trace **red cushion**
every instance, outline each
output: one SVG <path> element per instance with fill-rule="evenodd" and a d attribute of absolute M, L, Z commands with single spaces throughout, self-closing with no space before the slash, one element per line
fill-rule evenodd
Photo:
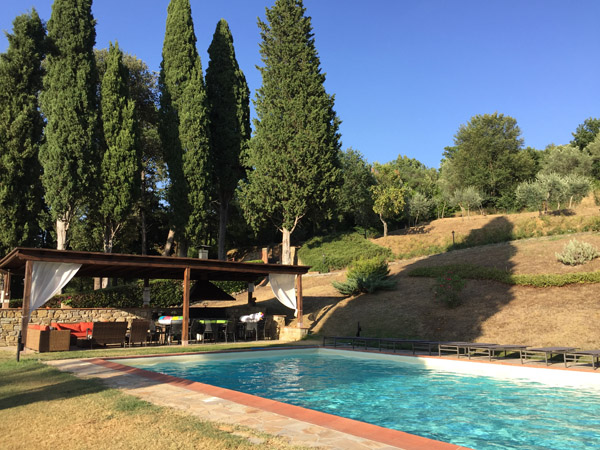
<path fill-rule="evenodd" d="M 81 322 L 82 323 L 79 323 L 81 332 L 87 332 L 88 329 L 93 330 L 93 322 Z"/>
<path fill-rule="evenodd" d="M 52 323 L 51 326 L 52 326 L 58 330 L 68 330 L 78 332 L 80 331 L 80 324 L 78 323 Z"/>
<path fill-rule="evenodd" d="M 88 329 L 90 329 L 90 334 L 93 327 L 93 322 L 81 322 L 77 323 L 52 323 L 51 326 L 58 330 L 69 330 L 73 336 L 80 337 L 85 337 L 88 333 Z"/>
<path fill-rule="evenodd" d="M 48 330 L 49 327 L 45 325 L 35 324 L 29 324 L 28 327 L 28 329 L 39 330 L 44 331 Z"/>

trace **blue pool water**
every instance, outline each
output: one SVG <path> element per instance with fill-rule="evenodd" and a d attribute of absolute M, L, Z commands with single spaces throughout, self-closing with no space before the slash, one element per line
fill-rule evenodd
<path fill-rule="evenodd" d="M 449 370 L 427 368 L 426 363 L 402 362 L 399 358 L 373 359 L 363 356 L 345 355 L 340 351 L 304 350 L 300 351 L 275 351 L 205 355 L 195 357 L 140 358 L 117 362 L 183 378 L 239 391 L 426 437 L 476 449 L 572 449 L 600 448 L 600 389 L 592 385 L 574 388 L 560 387 L 524 380 L 470 375 Z M 597 374 L 573 374 L 592 376 Z"/>

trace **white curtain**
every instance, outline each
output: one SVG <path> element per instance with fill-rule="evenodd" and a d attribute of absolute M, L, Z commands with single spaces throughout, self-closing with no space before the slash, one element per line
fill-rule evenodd
<path fill-rule="evenodd" d="M 42 262 L 41 262 L 33 262 L 32 273 L 31 292 L 30 313 L 45 304 L 51 298 L 55 295 L 70 281 L 82 265 L 80 264 Z"/>
<path fill-rule="evenodd" d="M 281 303 L 290 308 L 295 310 L 295 317 L 297 317 L 297 305 L 295 289 L 295 275 L 289 274 L 270 274 L 269 279 L 273 293 Z"/>

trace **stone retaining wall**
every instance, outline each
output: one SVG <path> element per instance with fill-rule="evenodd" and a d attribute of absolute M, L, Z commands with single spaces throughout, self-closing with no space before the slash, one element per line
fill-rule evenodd
<path fill-rule="evenodd" d="M 68 323 L 102 321 L 114 322 L 119 321 L 130 321 L 138 318 L 151 320 L 154 315 L 182 315 L 182 308 L 162 308 L 158 309 L 148 308 L 125 308 L 121 309 L 107 308 L 41 308 L 32 312 L 30 323 L 35 324 L 50 325 L 51 322 Z M 22 308 L 10 308 L 8 309 L 0 309 L 0 347 L 16 346 L 18 334 L 21 330 Z M 261 311 L 266 312 L 261 308 L 244 305 L 228 308 L 228 312 L 237 317 L 242 315 L 254 313 Z"/>

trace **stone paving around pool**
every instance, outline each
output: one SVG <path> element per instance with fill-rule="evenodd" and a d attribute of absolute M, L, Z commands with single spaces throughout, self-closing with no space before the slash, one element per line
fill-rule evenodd
<path fill-rule="evenodd" d="M 199 418 L 225 424 L 235 424 L 250 427 L 269 434 L 287 438 L 291 444 L 317 448 L 357 450 L 402 448 L 387 445 L 305 422 L 222 399 L 168 384 L 157 384 L 155 381 L 97 365 L 85 360 L 57 360 L 46 362 L 62 371 L 70 372 L 79 377 L 86 378 L 99 378 L 107 385 L 155 404 L 182 410 Z"/>
<path fill-rule="evenodd" d="M 306 447 L 347 450 L 381 449 L 430 450 L 458 450 L 462 447 L 400 432 L 370 425 L 305 409 L 299 413 L 293 409 L 298 407 L 211 386 L 170 377 L 176 382 L 169 381 L 169 376 L 158 374 L 120 365 L 114 358 L 112 362 L 101 359 L 71 360 L 46 361 L 59 370 L 70 372 L 82 378 L 98 378 L 110 387 L 118 389 L 152 403 L 181 410 L 205 420 L 223 424 L 244 426 L 288 440 L 290 444 Z M 543 368 L 553 373 L 591 372 L 600 377 L 600 370 L 594 370 L 590 365 L 578 366 L 567 369 L 561 364 L 553 364 L 548 368 L 543 361 L 531 361 L 525 366 Z M 488 361 L 487 358 L 474 358 L 479 364 L 522 367 L 518 359 Z M 419 355 L 420 358 L 439 360 L 458 360 L 457 356 L 435 356 Z M 270 403 L 278 403 L 274 408 Z M 466 357 L 459 360 L 466 361 Z"/>

